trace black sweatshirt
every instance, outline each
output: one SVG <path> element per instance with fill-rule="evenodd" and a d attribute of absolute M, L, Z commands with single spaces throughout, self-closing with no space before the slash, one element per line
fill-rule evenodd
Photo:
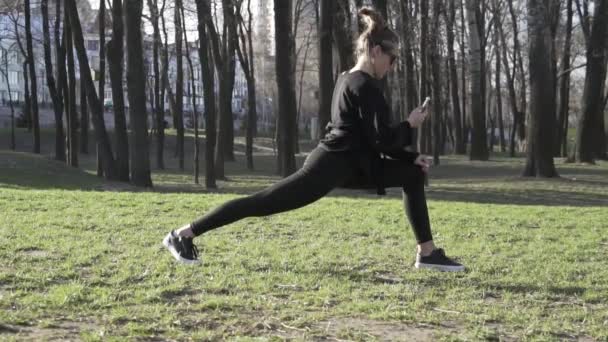
<path fill-rule="evenodd" d="M 332 98 L 331 111 L 331 121 L 326 127 L 327 133 L 320 143 L 321 147 L 328 151 L 352 151 L 356 160 L 370 176 L 376 185 L 378 194 L 385 194 L 383 182 L 380 176 L 382 172 L 382 155 L 413 163 L 419 153 L 406 151 L 404 147 L 412 144 L 412 130 L 410 124 L 406 121 L 396 124 L 389 124 L 389 107 L 375 80 L 365 72 L 357 70 L 352 72 L 344 72 L 337 79 Z"/>

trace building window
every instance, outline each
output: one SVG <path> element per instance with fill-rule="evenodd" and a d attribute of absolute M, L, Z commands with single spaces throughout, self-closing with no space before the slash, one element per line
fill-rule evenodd
<path fill-rule="evenodd" d="M 96 40 L 88 40 L 87 43 L 87 50 L 92 51 L 97 51 L 99 47 L 99 42 Z"/>
<path fill-rule="evenodd" d="M 14 86 L 18 85 L 19 79 L 19 73 L 15 71 L 9 71 L 8 76 L 10 85 Z"/>

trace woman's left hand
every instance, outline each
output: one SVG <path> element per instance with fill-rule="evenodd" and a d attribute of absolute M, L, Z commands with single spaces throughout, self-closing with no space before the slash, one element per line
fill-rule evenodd
<path fill-rule="evenodd" d="M 432 164 L 432 160 L 429 156 L 423 155 L 422 154 L 418 156 L 414 162 L 414 164 L 419 166 L 421 167 L 423 172 L 427 174 L 430 167 Z"/>

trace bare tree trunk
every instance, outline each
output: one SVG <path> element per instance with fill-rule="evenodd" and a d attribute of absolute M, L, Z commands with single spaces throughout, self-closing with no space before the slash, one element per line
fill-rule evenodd
<path fill-rule="evenodd" d="M 419 103 L 422 104 L 426 97 L 430 95 L 430 88 L 428 78 L 428 61 L 429 57 L 428 48 L 429 37 L 428 19 L 429 15 L 428 2 L 423 0 L 420 3 L 420 51 L 420 84 L 419 97 L 420 95 Z M 432 147 L 428 144 L 429 126 L 431 122 L 427 121 L 417 130 L 418 136 L 418 144 L 420 153 L 428 154 Z"/>
<path fill-rule="evenodd" d="M 29 68 L 29 76 L 31 80 L 30 84 L 31 88 L 30 95 L 30 104 L 33 132 L 33 138 L 34 142 L 33 149 L 33 153 L 40 153 L 40 131 L 38 107 L 37 86 L 36 68 L 33 48 L 31 27 L 30 8 L 30 0 L 24 0 L 25 24 L 26 41 L 27 51 L 27 57 Z"/>
<path fill-rule="evenodd" d="M 449 64 L 450 89 L 454 122 L 455 143 L 454 144 L 456 154 L 462 154 L 466 153 L 466 149 L 463 140 L 462 124 L 460 107 L 458 85 L 457 67 L 454 55 L 454 35 L 456 16 L 455 4 L 453 0 L 447 0 L 448 6 L 447 10 L 444 12 L 446 23 L 448 60 Z"/>
<path fill-rule="evenodd" d="M 183 5 L 181 0 L 176 0 L 175 3 L 174 19 L 175 33 L 175 43 L 176 65 L 177 70 L 176 72 L 175 95 L 175 105 L 174 118 L 176 125 L 177 135 L 176 150 L 176 154 L 179 160 L 179 169 L 184 171 L 184 132 L 183 109 L 183 66 L 182 43 L 183 37 L 180 10 Z"/>
<path fill-rule="evenodd" d="M 67 66 L 67 75 L 68 79 L 67 86 L 66 100 L 68 135 L 68 162 L 69 166 L 78 167 L 78 117 L 76 109 L 76 86 L 73 43 L 72 28 L 73 19 L 66 16 L 65 19 L 66 19 L 64 27 L 67 33 L 66 40 Z M 82 79 L 83 70 L 82 68 L 80 74 Z"/>
<path fill-rule="evenodd" d="M 530 76 L 530 109 L 531 119 L 529 123 L 528 146 L 527 156 L 523 176 L 558 177 L 553 161 L 553 130 L 545 127 L 555 127 L 554 111 L 547 110 L 555 106 L 555 94 L 551 66 L 551 59 L 552 49 L 549 17 L 553 0 L 529 0 L 528 5 L 529 66 Z"/>
<path fill-rule="evenodd" d="M 282 176 L 286 177 L 296 171 L 293 140 L 296 134 L 295 115 L 296 111 L 295 92 L 295 84 L 293 68 L 293 60 L 295 45 L 294 37 L 292 31 L 292 3 L 279 0 L 275 0 L 275 21 L 276 33 L 275 37 L 276 45 L 276 63 L 277 81 L 279 108 L 279 138 L 278 149 L 282 164 L 280 168 Z"/>
<path fill-rule="evenodd" d="M 214 89 L 214 76 L 213 61 L 211 61 L 211 49 L 209 45 L 209 35 L 206 29 L 207 23 L 211 18 L 211 12 L 206 0 L 196 0 L 198 26 L 198 34 L 200 38 L 199 53 L 199 58 L 201 64 L 204 92 L 205 122 L 206 129 L 205 152 L 205 181 L 207 189 L 217 188 L 215 175 L 214 156 L 216 137 L 216 107 Z"/>
<path fill-rule="evenodd" d="M 480 7 L 480 0 L 466 0 L 467 8 L 467 16 L 469 27 L 469 38 L 470 48 L 469 67 L 471 98 L 472 136 L 470 158 L 472 160 L 489 160 L 489 154 L 487 144 L 485 102 L 485 70 L 485 35 L 484 30 L 485 22 L 483 14 Z"/>
<path fill-rule="evenodd" d="M 161 43 L 161 38 L 158 20 L 159 22 L 158 0 L 148 0 L 148 5 L 151 15 L 151 20 L 153 28 L 154 43 L 153 44 L 153 59 L 154 81 L 154 89 L 153 93 L 154 99 L 156 135 L 157 144 L 156 149 L 156 161 L 158 169 L 164 169 L 164 137 L 165 133 L 164 116 L 164 98 L 161 97 L 161 88 L 159 60 L 159 51 Z M 163 3 L 161 13 L 164 13 L 165 1 L 163 0 Z"/>
<path fill-rule="evenodd" d="M 442 99 L 441 86 L 441 72 L 440 39 L 439 34 L 441 10 L 441 0 L 433 0 L 432 17 L 432 25 L 435 29 L 430 38 L 430 42 L 431 50 L 430 54 L 432 81 L 433 106 L 431 108 L 431 119 L 433 140 L 432 141 L 432 149 L 434 161 L 434 165 L 439 165 L 440 163 L 439 155 L 441 150 L 442 143 L 441 142 L 441 106 Z"/>
<path fill-rule="evenodd" d="M 193 121 L 195 137 L 194 142 L 194 183 L 199 185 L 199 140 L 198 113 L 196 103 L 196 98 L 195 75 L 192 60 L 190 56 L 189 44 L 186 30 L 185 21 L 184 9 L 182 5 L 181 11 L 181 15 L 184 20 L 182 22 L 182 26 L 185 49 L 186 54 L 186 58 L 188 65 L 190 77 L 190 89 L 189 93 L 191 99 L 192 111 L 192 121 Z"/>
<path fill-rule="evenodd" d="M 332 68 L 333 62 L 332 39 L 331 33 L 333 29 L 333 15 L 335 7 L 335 1 L 331 0 L 320 0 L 320 8 L 319 42 L 319 90 L 318 95 L 319 103 L 318 138 L 321 139 L 326 134 L 325 129 L 331 118 L 331 98 L 333 90 L 333 79 Z"/>
<path fill-rule="evenodd" d="M 520 44 L 518 35 L 519 31 L 518 24 L 517 25 L 518 20 L 513 5 L 513 0 L 507 0 L 508 7 L 510 11 L 513 34 L 513 52 L 514 58 L 513 73 L 516 74 L 516 70 L 520 72 L 518 74 L 520 86 L 520 96 L 521 104 L 517 113 L 517 133 L 519 140 L 523 142 L 526 138 L 526 117 L 527 101 L 526 80 L 527 76 L 524 70 Z"/>
<path fill-rule="evenodd" d="M 467 55 L 465 49 L 466 40 L 465 37 L 466 28 L 464 0 L 460 0 L 460 7 L 461 30 L 460 41 L 460 50 L 462 62 L 461 69 L 461 76 L 462 116 L 462 133 L 463 137 L 461 146 L 457 146 L 457 153 L 466 154 L 467 146 L 469 139 L 469 127 L 468 120 L 466 115 L 467 111 L 467 83 L 466 79 L 467 69 Z"/>
<path fill-rule="evenodd" d="M 105 53 L 106 39 L 105 30 L 106 32 L 106 17 L 105 0 L 99 0 L 99 17 L 101 18 L 99 22 L 99 69 L 98 92 L 100 100 L 101 112 L 104 113 L 105 109 L 104 102 L 105 104 L 105 63 L 106 57 Z M 89 123 L 87 119 L 86 125 L 82 125 L 83 128 L 81 132 L 81 152 L 87 154 L 88 154 L 88 149 Z"/>
<path fill-rule="evenodd" d="M 131 149 L 130 154 L 131 158 L 130 162 L 131 166 L 131 180 L 136 186 L 145 187 L 152 187 L 150 170 L 147 115 L 146 110 L 146 96 L 145 92 L 146 76 L 144 69 L 143 50 L 141 27 L 141 23 L 143 4 L 143 0 L 127 0 L 125 8 L 125 17 L 129 18 L 126 22 L 126 43 L 129 47 L 127 50 L 127 81 L 129 105 L 129 111 L 131 131 Z"/>
<path fill-rule="evenodd" d="M 115 134 L 117 177 L 122 181 L 128 182 L 130 178 L 129 153 L 129 139 L 128 139 L 124 97 L 123 78 L 124 52 L 123 48 L 124 44 L 123 5 L 121 0 L 113 0 L 112 13 L 112 38 L 108 43 L 107 56 L 109 67 L 109 73 L 111 84 L 115 126 L 114 130 Z"/>
<path fill-rule="evenodd" d="M 88 153 L 88 138 L 89 118 L 89 114 L 87 106 L 86 89 L 82 81 L 80 83 L 80 115 L 81 113 L 79 124 L 80 129 L 79 150 L 82 153 Z M 81 80 L 83 79 L 82 74 L 80 77 Z"/>
<path fill-rule="evenodd" d="M 117 176 L 111 145 L 108 137 L 103 118 L 103 114 L 100 110 L 101 106 L 99 102 L 91 75 L 88 60 L 85 49 L 83 36 L 75 0 L 66 0 L 66 12 L 70 18 L 70 23 L 72 26 L 74 41 L 80 68 L 84 68 L 84 81 L 87 91 L 87 97 L 92 115 L 92 120 L 94 127 L 96 140 L 99 145 L 104 175 L 107 179 L 116 180 Z"/>
<path fill-rule="evenodd" d="M 12 91 L 10 85 L 8 74 L 9 70 L 8 65 L 8 51 L 5 47 L 0 47 L 2 57 L 1 62 L 2 67 L 0 71 L 2 74 L 4 81 L 7 86 L 7 90 L 9 99 L 9 103 L 11 114 L 11 134 L 9 144 L 9 148 L 14 151 L 16 149 L 15 128 L 15 120 L 14 105 L 12 97 Z"/>
<path fill-rule="evenodd" d="M 333 28 L 334 35 L 334 39 L 337 49 L 339 57 L 339 62 L 338 71 L 344 71 L 355 65 L 354 54 L 353 39 L 351 30 L 350 9 L 350 5 L 349 0 L 337 0 L 335 6 L 337 6 L 335 13 L 335 18 L 336 24 Z"/>
<path fill-rule="evenodd" d="M 496 112 L 497 116 L 496 121 L 498 121 L 500 147 L 502 152 L 506 152 L 506 143 L 504 134 L 504 130 L 502 108 L 501 74 L 501 48 L 499 38 L 499 26 L 502 26 L 500 12 L 498 7 L 494 5 L 493 11 L 494 23 L 495 27 L 493 31 L 493 39 L 495 50 L 495 80 L 496 102 Z M 492 138 L 494 133 L 492 129 Z"/>
<path fill-rule="evenodd" d="M 247 81 L 248 102 L 247 128 L 246 137 L 246 151 L 247 167 L 250 171 L 254 169 L 253 156 L 253 139 L 255 134 L 257 122 L 256 99 L 256 88 L 254 55 L 252 39 L 253 32 L 252 29 L 253 14 L 251 10 L 251 0 L 247 0 L 247 6 L 248 20 L 246 24 L 239 11 L 238 18 L 239 38 L 240 43 L 236 44 L 236 50 Z M 304 62 L 306 58 L 307 53 L 305 53 Z"/>
<path fill-rule="evenodd" d="M 570 91 L 570 71 L 566 71 L 570 69 L 570 49 L 572 33 L 572 15 L 571 0 L 568 0 L 568 16 L 566 30 L 566 38 L 564 44 L 562 62 L 562 74 L 560 80 L 559 91 L 558 124 L 556 144 L 556 150 L 554 153 L 555 156 L 560 155 L 563 157 L 567 157 L 568 153 L 568 127 Z"/>
<path fill-rule="evenodd" d="M 606 36 L 608 32 L 608 0 L 602 0 L 595 3 L 594 16 L 587 41 L 587 59 L 585 83 L 582 99 L 582 110 L 579 119 L 577 131 L 577 139 L 575 153 L 575 160 L 581 162 L 594 163 L 594 159 L 605 157 L 597 154 L 598 148 L 594 145 L 605 144 L 605 135 L 603 141 L 601 136 L 605 134 L 603 127 L 599 125 L 603 119 L 603 85 L 606 74 Z"/>
<path fill-rule="evenodd" d="M 61 161 L 65 162 L 66 158 L 65 153 L 65 139 L 62 120 L 62 100 L 58 93 L 57 88 L 53 74 L 53 67 L 51 55 L 50 31 L 49 28 L 48 0 L 42 0 L 41 5 L 43 33 L 44 57 L 47 84 L 53 105 L 55 117 L 55 159 Z M 60 9 L 60 1 L 57 0 L 56 7 Z M 57 16 L 56 23 L 56 26 L 59 19 Z"/>

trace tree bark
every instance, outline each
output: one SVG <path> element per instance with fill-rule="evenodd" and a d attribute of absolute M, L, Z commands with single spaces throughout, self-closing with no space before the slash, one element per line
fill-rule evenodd
<path fill-rule="evenodd" d="M 458 80 L 457 69 L 454 50 L 454 43 L 455 39 L 454 35 L 456 16 L 456 12 L 454 0 L 447 0 L 448 6 L 444 14 L 446 22 L 448 62 L 450 81 L 449 80 L 453 115 L 454 121 L 453 119 L 455 137 L 455 141 L 454 145 L 456 154 L 462 154 L 466 153 L 466 147 L 463 140 L 463 136 L 461 115 L 460 106 L 458 86 Z"/>
<path fill-rule="evenodd" d="M 99 43 L 99 69 L 98 92 L 99 95 L 101 108 L 100 109 L 102 113 L 105 113 L 105 62 L 106 56 L 105 54 L 106 38 L 105 32 L 106 28 L 105 22 L 106 17 L 105 0 L 100 0 L 99 5 Z M 86 125 L 82 126 L 87 128 L 81 131 L 81 152 L 88 154 L 88 146 L 89 126 L 88 119 Z"/>
<path fill-rule="evenodd" d="M 489 160 L 489 154 L 487 144 L 485 101 L 486 84 L 485 79 L 485 47 L 484 43 L 485 39 L 485 22 L 483 14 L 480 7 L 480 0 L 466 0 L 467 10 L 467 16 L 469 28 L 469 66 L 470 86 L 472 129 L 472 136 L 470 156 L 470 160 Z"/>
<path fill-rule="evenodd" d="M 107 55 L 112 92 L 112 101 L 113 105 L 115 126 L 114 131 L 115 135 L 116 155 L 116 164 L 119 180 L 128 182 L 130 178 L 129 155 L 129 142 L 127 130 L 124 95 L 123 80 L 124 50 L 123 51 L 124 41 L 123 10 L 123 5 L 121 0 L 113 0 L 112 13 L 112 37 L 108 44 Z"/>
<path fill-rule="evenodd" d="M 247 167 L 250 171 L 254 169 L 253 154 L 253 139 L 255 134 L 257 122 L 256 97 L 256 85 L 255 72 L 254 53 L 252 39 L 253 32 L 252 29 L 253 14 L 251 10 L 251 0 L 247 0 L 247 4 L 248 20 L 246 25 L 243 18 L 239 13 L 238 18 L 239 38 L 236 48 L 241 66 L 246 77 L 248 98 L 248 107 L 246 137 L 246 151 Z M 304 58 L 306 61 L 306 53 Z"/>
<path fill-rule="evenodd" d="M 27 57 L 29 68 L 30 85 L 31 89 L 30 94 L 30 105 L 32 122 L 33 132 L 33 153 L 40 153 L 40 136 L 39 113 L 38 108 L 37 85 L 36 68 L 33 48 L 31 26 L 30 0 L 24 0 L 25 24 Z"/>
<path fill-rule="evenodd" d="M 66 32 L 67 73 L 67 92 L 65 93 L 67 101 L 66 102 L 66 106 L 68 122 L 68 164 L 74 167 L 78 167 L 78 116 L 76 108 L 76 84 L 74 58 L 73 54 L 74 52 L 73 46 L 72 25 L 73 19 L 66 17 L 66 25 L 64 25 Z M 82 81 L 83 70 L 81 67 L 81 83 Z"/>
<path fill-rule="evenodd" d="M 156 163 L 158 169 L 164 169 L 164 138 L 165 134 L 164 115 L 164 100 L 161 96 L 161 87 L 159 59 L 159 52 L 161 41 L 160 30 L 158 20 L 159 20 L 158 1 L 156 0 L 148 0 L 148 5 L 151 15 L 151 21 L 153 29 L 153 35 L 154 39 L 153 48 L 153 61 L 154 83 L 153 97 L 154 97 L 155 120 L 156 132 Z M 165 1 L 163 0 L 163 3 L 161 12 L 164 12 Z"/>
<path fill-rule="evenodd" d="M 65 162 L 66 158 L 65 151 L 65 137 L 63 129 L 62 110 L 62 100 L 59 94 L 53 73 L 53 65 L 51 55 L 51 49 L 49 23 L 48 0 L 41 0 L 41 6 L 42 18 L 44 55 L 46 76 L 47 84 L 53 105 L 55 117 L 55 159 L 59 161 Z M 56 7 L 60 9 L 60 1 L 56 1 Z M 60 12 L 57 14 L 56 25 L 58 23 Z"/>
<path fill-rule="evenodd" d="M 282 177 L 286 177 L 296 171 L 293 139 L 296 133 L 295 112 L 296 114 L 295 89 L 295 82 L 293 70 L 293 60 L 295 44 L 294 37 L 292 31 L 292 3 L 280 0 L 274 0 L 275 12 L 275 22 L 276 32 L 275 36 L 276 48 L 276 67 L 279 108 L 279 139 L 278 148 L 281 164 L 280 168 Z"/>
<path fill-rule="evenodd" d="M 496 121 L 498 122 L 499 138 L 501 152 L 506 152 L 506 143 L 504 133 L 502 106 L 501 74 L 501 49 L 499 37 L 499 28 L 502 24 L 499 8 L 494 5 L 493 12 L 494 24 L 495 26 L 493 32 L 493 41 L 495 49 L 495 80 L 496 102 Z M 494 129 L 491 130 L 492 140 L 494 137 Z"/>
<path fill-rule="evenodd" d="M 103 118 L 103 114 L 100 110 L 101 106 L 99 102 L 91 75 L 88 60 L 85 49 L 83 36 L 75 0 L 66 0 L 66 13 L 68 13 L 72 27 L 75 47 L 78 57 L 80 68 L 84 68 L 84 81 L 87 91 L 87 97 L 90 107 L 96 140 L 99 145 L 100 153 L 102 161 L 102 165 L 104 172 L 104 177 L 111 180 L 117 180 L 117 175 L 111 145 L 108 137 Z"/>
<path fill-rule="evenodd" d="M 319 44 L 319 89 L 318 96 L 319 104 L 318 135 L 319 140 L 326 134 L 326 127 L 331 118 L 331 99 L 333 91 L 333 73 L 332 69 L 333 62 L 332 39 L 331 33 L 333 29 L 333 14 L 335 7 L 335 0 L 320 0 L 320 7 Z"/>
<path fill-rule="evenodd" d="M 79 124 L 80 131 L 79 148 L 80 153 L 87 154 L 88 152 L 88 139 L 89 117 L 89 112 L 87 107 L 86 88 L 82 82 L 80 82 L 80 112 L 81 114 Z M 80 78 L 83 79 L 82 74 L 82 68 Z"/>
<path fill-rule="evenodd" d="M 130 141 L 132 142 L 130 154 L 131 158 L 130 162 L 131 166 L 131 180 L 136 186 L 145 187 L 152 187 L 150 170 L 147 115 L 146 106 L 146 75 L 144 69 L 141 23 L 143 4 L 143 0 L 128 0 L 125 7 L 126 27 L 126 43 L 129 47 L 127 50 L 127 82 L 129 105 L 129 112 L 131 131 Z"/>
<path fill-rule="evenodd" d="M 420 16 L 421 16 L 420 23 L 420 84 L 419 97 L 420 95 L 419 103 L 422 104 L 427 96 L 431 94 L 428 75 L 429 71 L 428 65 L 429 59 L 428 47 L 429 43 L 429 31 L 428 22 L 429 14 L 428 1 L 421 0 L 419 4 Z M 428 137 L 430 134 L 430 122 L 426 120 L 420 128 L 416 130 L 418 134 L 418 148 L 421 153 L 428 154 L 431 150 Z"/>
<path fill-rule="evenodd" d="M 209 8 L 205 3 L 206 0 L 196 0 L 198 26 L 197 26 L 200 39 L 199 50 L 199 58 L 201 64 L 204 92 L 205 122 L 206 135 L 205 146 L 205 183 L 207 189 L 217 188 L 215 176 L 214 158 L 214 154 L 216 138 L 216 109 L 214 89 L 214 80 L 213 63 L 211 60 L 211 53 L 209 45 L 209 36 L 206 29 L 206 22 L 211 16 Z"/>
<path fill-rule="evenodd" d="M 352 38 L 350 15 L 350 4 L 348 0 L 338 0 L 334 6 L 337 6 L 335 13 L 335 18 L 336 24 L 333 28 L 334 36 L 334 40 L 336 44 L 339 60 L 338 70 L 341 72 L 353 67 L 355 63 L 354 57 L 353 36 Z"/>
<path fill-rule="evenodd" d="M 176 154 L 179 160 L 179 169 L 184 171 L 184 132 L 183 109 L 183 66 L 182 43 L 183 36 L 180 9 L 183 5 L 181 0 L 176 0 L 175 3 L 174 17 L 175 35 L 175 45 L 176 67 L 175 100 L 175 105 L 174 118 L 176 125 L 177 136 L 176 149 Z"/>
<path fill-rule="evenodd" d="M 439 35 L 440 29 L 441 5 L 441 0 L 433 0 L 432 15 L 432 25 L 435 29 L 431 35 L 430 40 L 431 51 L 430 54 L 432 81 L 432 106 L 430 107 L 431 115 L 432 133 L 433 137 L 432 142 L 432 149 L 434 161 L 434 165 L 439 165 L 440 161 L 439 156 L 442 148 L 441 125 L 442 118 L 441 117 L 442 98 L 441 85 L 442 80 L 441 75 L 441 71 L 440 39 Z"/>
<path fill-rule="evenodd" d="M 554 111 L 549 108 L 555 108 L 555 91 L 552 74 L 551 59 L 552 50 L 549 17 L 553 0 L 529 0 L 528 7 L 529 64 L 530 80 L 530 121 L 528 127 L 528 151 L 523 176 L 558 177 L 553 161 L 553 130 L 545 127 L 555 127 Z"/>
<path fill-rule="evenodd" d="M 577 138 L 574 159 L 579 162 L 594 163 L 595 159 L 606 157 L 599 154 L 599 150 L 597 145 L 605 144 L 605 133 L 601 124 L 603 120 L 603 85 L 606 74 L 606 36 L 608 32 L 608 0 L 602 0 L 595 3 L 594 16 L 589 35 L 586 54 L 587 60 L 585 82 L 582 99 L 582 109 L 579 119 L 577 130 Z"/>

